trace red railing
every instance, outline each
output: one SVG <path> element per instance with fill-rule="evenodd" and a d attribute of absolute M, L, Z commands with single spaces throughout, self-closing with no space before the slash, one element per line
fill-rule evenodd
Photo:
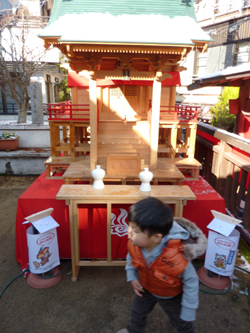
<path fill-rule="evenodd" d="M 174 121 L 178 121 L 183 122 L 194 121 L 198 122 L 198 116 L 201 111 L 201 107 L 188 105 L 165 106 L 164 106 L 160 105 L 160 121 L 162 122 L 167 121 L 165 122 Z M 150 99 L 149 102 L 149 111 L 152 112 L 152 104 Z"/>
<path fill-rule="evenodd" d="M 46 108 L 49 114 L 48 121 L 54 120 L 69 121 L 73 120 L 73 121 L 77 120 L 78 121 L 89 122 L 90 120 L 90 105 L 88 104 L 71 104 L 71 101 L 56 103 L 52 103 L 46 104 Z"/>
<path fill-rule="evenodd" d="M 160 106 L 160 121 L 177 121 L 184 122 L 193 121 L 198 122 L 198 115 L 201 111 L 201 108 L 196 106 L 184 105 L 179 105 L 175 106 Z"/>

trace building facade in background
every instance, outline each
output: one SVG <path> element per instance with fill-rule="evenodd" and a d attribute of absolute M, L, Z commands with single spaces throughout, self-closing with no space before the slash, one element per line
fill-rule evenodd
<path fill-rule="evenodd" d="M 203 105 L 207 112 L 211 106 L 218 102 L 218 97 L 221 93 L 222 87 L 211 87 L 203 88 L 187 92 L 186 87 L 197 79 L 209 74 L 211 74 L 232 66 L 237 66 L 250 61 L 250 0 L 196 0 L 195 3 L 196 16 L 200 26 L 208 33 L 213 40 L 208 46 L 206 52 L 202 53 L 197 51 L 190 55 L 184 64 L 188 71 L 181 73 L 182 85 L 177 92 L 177 101 L 186 104 L 194 104 Z"/>

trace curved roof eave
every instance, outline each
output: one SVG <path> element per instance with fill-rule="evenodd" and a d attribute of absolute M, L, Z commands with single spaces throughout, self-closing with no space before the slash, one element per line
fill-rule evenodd
<path fill-rule="evenodd" d="M 121 42 L 126 43 L 142 43 L 155 45 L 156 44 L 168 44 L 177 45 L 181 44 L 192 45 L 194 41 L 206 43 L 213 41 L 198 25 L 194 18 L 187 16 L 176 16 L 172 18 L 168 16 L 151 14 L 149 15 L 130 15 L 124 14 L 116 16 L 109 13 L 66 13 L 50 23 L 39 36 L 45 40 L 54 36 L 60 36 L 60 41 L 95 42 L 101 42 L 105 43 L 110 42 L 117 43 Z"/>

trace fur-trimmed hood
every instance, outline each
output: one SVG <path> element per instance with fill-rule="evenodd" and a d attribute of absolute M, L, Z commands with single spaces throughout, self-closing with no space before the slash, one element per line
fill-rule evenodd
<path fill-rule="evenodd" d="M 203 232 L 198 228 L 196 224 L 184 218 L 176 217 L 174 219 L 173 225 L 168 234 L 164 236 L 161 242 L 161 246 L 165 247 L 168 241 L 172 239 L 181 239 L 184 248 L 183 252 L 186 259 L 191 260 L 203 255 L 205 253 L 207 245 L 207 239 Z"/>
<path fill-rule="evenodd" d="M 183 240 L 182 242 L 185 246 L 183 252 L 186 259 L 191 260 L 203 255 L 205 253 L 207 246 L 207 239 L 205 235 L 201 230 L 202 229 L 198 228 L 196 224 L 184 218 L 176 217 L 175 216 L 174 221 L 177 223 L 184 229 L 188 232 L 190 236 L 187 240 Z"/>

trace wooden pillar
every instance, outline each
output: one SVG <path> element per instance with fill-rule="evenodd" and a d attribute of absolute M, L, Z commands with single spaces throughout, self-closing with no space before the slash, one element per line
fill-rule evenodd
<path fill-rule="evenodd" d="M 219 149 L 219 154 L 215 171 L 215 175 L 217 179 L 217 189 L 216 187 L 217 192 L 222 195 L 223 197 L 225 188 L 226 180 L 226 176 L 228 167 L 228 163 L 226 159 L 224 159 L 224 152 L 231 152 L 232 150 L 232 148 L 225 142 L 221 140 L 220 142 Z"/>
<path fill-rule="evenodd" d="M 153 84 L 152 109 L 151 129 L 150 130 L 150 168 L 152 169 L 156 169 L 157 167 L 158 146 L 159 130 L 159 119 L 160 111 L 161 91 L 161 82 L 157 81 L 155 77 Z"/>
<path fill-rule="evenodd" d="M 145 115 L 146 114 L 144 106 L 145 98 L 143 93 L 144 91 L 144 87 L 142 86 L 138 86 L 138 102 L 137 100 L 138 106 L 138 114 L 143 115 L 143 114 Z"/>
<path fill-rule="evenodd" d="M 188 158 L 194 158 L 195 152 L 196 135 L 197 129 L 197 125 L 192 125 L 190 129 L 190 142 L 188 154 Z"/>
<path fill-rule="evenodd" d="M 103 111 L 102 107 L 103 103 L 102 94 L 102 89 L 101 87 L 97 87 L 97 97 L 99 105 L 99 113 L 102 113 Z"/>
<path fill-rule="evenodd" d="M 78 104 L 78 93 L 77 89 L 79 88 L 76 87 L 72 87 L 71 90 L 71 94 L 72 104 Z"/>
<path fill-rule="evenodd" d="M 102 94 L 102 111 L 103 113 L 107 113 L 110 112 L 110 105 L 109 96 L 110 92 L 108 87 L 104 88 L 103 87 Z"/>
<path fill-rule="evenodd" d="M 91 133 L 90 146 L 90 165 L 91 169 L 95 169 L 97 161 L 97 99 L 96 86 L 96 82 L 97 81 L 90 77 L 89 82 L 89 87 L 90 107 L 90 129 Z"/>
<path fill-rule="evenodd" d="M 171 157 L 174 158 L 175 158 L 177 143 L 177 137 L 178 139 L 177 133 L 178 131 L 177 124 L 175 125 L 173 125 L 173 127 L 171 131 Z M 175 106 L 176 102 L 176 86 L 170 86 L 170 106 Z"/>
<path fill-rule="evenodd" d="M 244 111 L 245 102 L 249 97 L 249 87 L 247 86 L 241 86 L 240 89 L 239 95 L 240 105 L 238 113 L 236 120 L 236 134 L 240 135 L 240 136 L 244 137 L 245 127 L 245 118 L 242 112 L 242 110 Z"/>
<path fill-rule="evenodd" d="M 170 106 L 175 106 L 176 102 L 176 86 L 170 86 Z"/>

